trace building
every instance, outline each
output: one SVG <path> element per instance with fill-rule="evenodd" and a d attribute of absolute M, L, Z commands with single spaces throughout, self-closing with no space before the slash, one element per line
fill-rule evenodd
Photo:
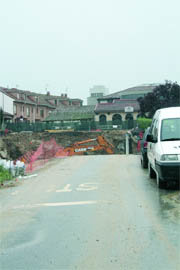
<path fill-rule="evenodd" d="M 3 111 L 3 122 L 12 121 L 13 117 L 13 99 L 8 96 L 3 94 L 4 93 L 0 91 L 0 109 L 4 110 Z"/>
<path fill-rule="evenodd" d="M 142 97 L 143 97 L 148 93 L 153 92 L 153 91 L 158 84 L 146 84 L 142 85 L 133 87 L 123 90 L 113 93 L 104 97 L 105 99 L 110 98 L 108 99 L 112 98 L 129 99 L 137 100 L 137 98 Z"/>
<path fill-rule="evenodd" d="M 109 100 L 108 97 L 105 101 L 105 99 L 101 99 L 97 100 L 99 101 L 95 108 L 95 122 L 103 125 L 107 124 L 114 125 L 122 125 L 123 120 L 124 121 L 129 121 L 136 120 L 138 116 L 139 112 L 139 103 L 135 100 L 129 100 L 114 98 L 115 99 L 110 98 Z"/>
<path fill-rule="evenodd" d="M 83 101 L 80 99 L 72 99 L 68 98 L 67 94 L 61 94 L 60 96 L 56 96 L 50 95 L 50 92 L 47 92 L 47 94 L 41 94 L 29 91 L 21 90 L 14 88 L 11 89 L 0 87 L 1 101 L 0 105 L 5 112 L 13 114 L 13 122 L 17 122 L 22 121 L 32 122 L 43 121 L 48 116 L 50 112 L 54 110 L 60 106 L 66 107 L 71 106 L 78 106 L 78 107 L 82 106 Z M 7 104 L 6 102 L 7 99 Z"/>
<path fill-rule="evenodd" d="M 139 115 L 140 108 L 137 100 L 139 97 L 143 97 L 148 93 L 152 92 L 157 85 L 153 84 L 149 84 L 151 85 L 143 85 L 130 88 L 107 95 L 102 97 L 98 99 L 98 103 L 95 108 L 95 119 L 96 123 L 103 124 L 120 125 L 125 121 L 129 121 L 130 123 L 131 124 L 127 126 L 132 126 L 133 124 L 133 120 L 136 120 Z"/>
<path fill-rule="evenodd" d="M 96 105 L 97 103 L 97 99 L 102 97 L 108 94 L 109 90 L 105 86 L 101 85 L 94 85 L 96 86 L 92 86 L 94 87 L 90 89 L 90 95 L 87 99 L 87 105 Z"/>

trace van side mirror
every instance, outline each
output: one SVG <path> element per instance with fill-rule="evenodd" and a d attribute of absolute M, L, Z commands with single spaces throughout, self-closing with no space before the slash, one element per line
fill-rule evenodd
<path fill-rule="evenodd" d="M 152 134 L 148 134 L 147 137 L 146 141 L 149 142 L 156 143 L 157 141 L 158 140 L 154 138 Z"/>

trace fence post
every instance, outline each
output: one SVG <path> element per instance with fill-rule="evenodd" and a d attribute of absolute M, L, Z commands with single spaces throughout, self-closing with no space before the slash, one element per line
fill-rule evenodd
<path fill-rule="evenodd" d="M 129 153 L 129 135 L 130 134 L 126 133 L 126 138 L 125 136 L 126 144 L 126 155 L 130 154 Z"/>

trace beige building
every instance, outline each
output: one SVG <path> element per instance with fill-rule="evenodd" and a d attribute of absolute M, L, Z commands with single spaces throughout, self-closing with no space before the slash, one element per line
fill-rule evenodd
<path fill-rule="evenodd" d="M 98 103 L 95 108 L 95 121 L 100 124 L 123 125 L 122 124 L 123 121 L 132 121 L 137 119 L 139 112 L 139 103 L 135 100 L 123 100 L 116 98 L 107 99 L 105 100 L 104 98 L 98 100 Z"/>

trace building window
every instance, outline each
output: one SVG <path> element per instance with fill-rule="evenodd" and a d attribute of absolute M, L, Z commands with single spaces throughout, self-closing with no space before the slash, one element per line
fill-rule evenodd
<path fill-rule="evenodd" d="M 112 124 L 115 125 L 121 125 L 122 123 L 122 118 L 120 114 L 114 114 L 112 118 Z"/>
<path fill-rule="evenodd" d="M 30 114 L 30 108 L 28 106 L 26 110 L 26 114 L 29 118 Z"/>
<path fill-rule="evenodd" d="M 25 100 L 26 99 L 26 95 L 25 94 L 21 94 L 20 98 L 21 96 L 21 99 Z"/>
<path fill-rule="evenodd" d="M 103 125 L 107 124 L 106 123 L 106 115 L 100 115 L 99 119 L 99 123 Z"/>
<path fill-rule="evenodd" d="M 38 103 L 39 101 L 39 97 L 35 96 L 35 102 Z"/>
<path fill-rule="evenodd" d="M 38 106 L 36 109 L 36 113 L 38 114 L 39 113 Z"/>
<path fill-rule="evenodd" d="M 127 128 L 129 129 L 133 128 L 134 125 L 133 120 L 133 115 L 131 113 L 127 113 L 125 117 L 125 119 L 127 122 Z"/>
<path fill-rule="evenodd" d="M 133 120 L 133 115 L 131 113 L 127 113 L 125 117 L 126 120 Z"/>
<path fill-rule="evenodd" d="M 54 100 L 55 105 L 57 106 L 57 100 Z"/>
<path fill-rule="evenodd" d="M 13 112 L 16 116 L 17 112 L 17 106 L 18 105 L 14 104 L 13 108 Z"/>
<path fill-rule="evenodd" d="M 33 106 L 31 109 L 31 113 L 33 114 Z"/>
<path fill-rule="evenodd" d="M 42 108 L 40 111 L 40 116 L 43 117 L 44 117 L 44 110 Z"/>

